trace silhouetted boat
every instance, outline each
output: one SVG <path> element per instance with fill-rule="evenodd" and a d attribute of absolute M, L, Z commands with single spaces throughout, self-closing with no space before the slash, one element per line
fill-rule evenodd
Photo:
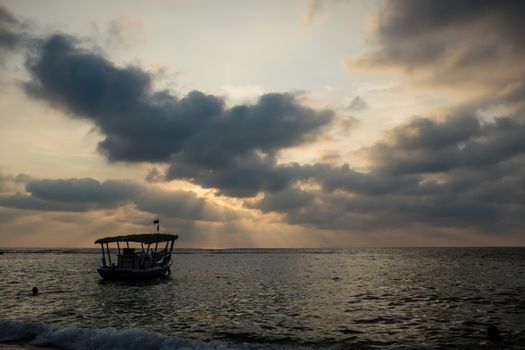
<path fill-rule="evenodd" d="M 112 280 L 140 280 L 149 279 L 166 276 L 171 273 L 170 267 L 172 263 L 171 253 L 172 254 L 174 242 L 178 237 L 177 235 L 158 233 L 135 234 L 131 235 L 102 238 L 94 242 L 101 245 L 102 251 L 102 266 L 97 270 L 102 278 Z M 117 251 L 117 261 L 112 263 L 109 244 L 116 243 Z M 129 243 L 131 242 L 140 243 L 140 248 L 130 248 Z"/>

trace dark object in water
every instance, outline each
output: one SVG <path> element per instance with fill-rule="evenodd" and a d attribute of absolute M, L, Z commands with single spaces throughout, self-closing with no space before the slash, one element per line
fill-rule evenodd
<path fill-rule="evenodd" d="M 179 237 L 176 235 L 158 233 L 154 234 L 140 234 L 102 238 L 97 240 L 95 244 L 101 244 L 102 252 L 102 266 L 97 270 L 102 278 L 112 280 L 142 280 L 156 278 L 166 276 L 171 273 L 170 268 L 172 261 L 171 256 L 173 249 L 174 241 Z M 109 247 L 109 243 L 116 243 L 117 247 L 117 256 L 116 263 L 112 261 Z M 130 242 L 141 243 L 141 248 L 137 249 L 129 247 Z M 126 245 L 121 248 L 121 243 Z"/>
<path fill-rule="evenodd" d="M 38 295 L 39 291 L 37 287 L 33 287 L 32 290 L 32 295 L 34 296 Z"/>
<path fill-rule="evenodd" d="M 487 329 L 487 338 L 491 341 L 498 342 L 502 341 L 501 334 L 500 336 L 500 331 L 496 326 L 492 325 L 490 325 Z"/>

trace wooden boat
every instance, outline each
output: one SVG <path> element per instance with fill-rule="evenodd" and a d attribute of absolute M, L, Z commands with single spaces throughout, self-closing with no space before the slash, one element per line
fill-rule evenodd
<path fill-rule="evenodd" d="M 170 267 L 172 263 L 172 254 L 174 242 L 179 236 L 175 235 L 162 233 L 145 233 L 143 234 L 137 234 L 102 238 L 95 241 L 96 244 L 100 244 L 102 249 L 102 266 L 96 270 L 102 278 L 110 280 L 142 280 L 168 276 L 171 272 Z M 110 249 L 110 243 L 116 243 L 117 253 L 116 260 L 112 260 Z M 131 242 L 136 243 L 140 243 L 140 248 L 133 248 L 129 246 Z"/>

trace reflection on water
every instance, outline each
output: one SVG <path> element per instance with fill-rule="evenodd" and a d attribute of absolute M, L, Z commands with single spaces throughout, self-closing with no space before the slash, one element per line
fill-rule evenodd
<path fill-rule="evenodd" d="M 483 344 L 487 325 L 495 324 L 505 332 L 506 339 L 516 344 L 524 341 L 525 307 L 525 248 L 444 249 L 403 249 L 293 250 L 182 251 L 175 255 L 171 278 L 141 283 L 109 282 L 101 280 L 96 271 L 100 258 L 94 251 L 24 252 L 10 251 L 0 257 L 0 294 L 0 318 L 34 320 L 47 323 L 88 327 L 142 328 L 165 334 L 204 340 L 219 339 L 244 342 L 304 344 L 320 346 L 358 344 L 364 345 Z M 31 295 L 32 286 L 37 286 L 41 292 L 36 298 Z"/>

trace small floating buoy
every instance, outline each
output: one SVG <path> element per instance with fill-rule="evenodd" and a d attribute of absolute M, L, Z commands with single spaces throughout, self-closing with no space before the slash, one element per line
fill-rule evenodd
<path fill-rule="evenodd" d="M 32 290 L 32 295 L 34 296 L 38 295 L 39 291 L 37 287 L 33 287 Z"/>
<path fill-rule="evenodd" d="M 500 333 L 500 330 L 494 325 L 490 325 L 487 329 L 487 337 L 490 341 L 499 342 L 502 340 Z"/>

